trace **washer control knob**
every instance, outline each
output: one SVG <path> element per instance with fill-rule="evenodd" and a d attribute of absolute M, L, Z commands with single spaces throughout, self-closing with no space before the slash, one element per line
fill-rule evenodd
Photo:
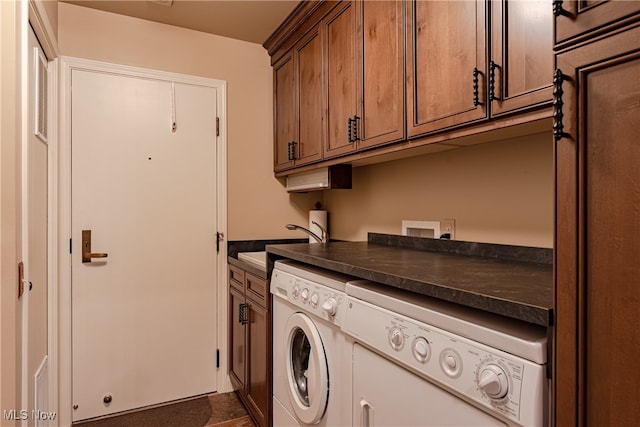
<path fill-rule="evenodd" d="M 330 297 L 323 303 L 321 307 L 322 309 L 327 315 L 332 317 L 336 315 L 338 304 L 337 300 L 333 297 Z"/>
<path fill-rule="evenodd" d="M 303 288 L 305 289 L 302 289 L 301 293 L 300 293 L 302 301 L 305 302 L 307 302 L 309 298 L 309 291 L 307 288 Z"/>
<path fill-rule="evenodd" d="M 454 356 L 450 355 L 446 355 L 444 359 L 444 362 L 448 368 L 452 371 L 455 371 L 457 367 L 457 362 Z"/>
<path fill-rule="evenodd" d="M 401 329 L 397 327 L 393 327 L 389 332 L 389 340 L 392 347 L 396 350 L 400 350 L 402 347 L 404 343 L 404 337 L 403 333 Z"/>
<path fill-rule="evenodd" d="M 507 393 L 509 389 L 507 375 L 504 370 L 500 366 L 493 364 L 489 364 L 481 369 L 478 378 L 478 386 L 490 397 L 494 399 L 499 399 L 504 397 Z"/>
<path fill-rule="evenodd" d="M 319 300 L 319 296 L 317 292 L 315 292 L 311 295 L 310 300 L 311 304 L 314 308 L 315 307 L 318 305 Z"/>
<path fill-rule="evenodd" d="M 300 295 L 300 290 L 298 286 L 296 285 L 295 285 L 292 290 L 292 295 L 294 299 L 297 299 Z"/>
<path fill-rule="evenodd" d="M 429 351 L 430 349 L 428 341 L 423 337 L 419 337 L 414 340 L 413 345 L 413 354 L 416 359 L 420 362 L 424 362 L 428 359 L 429 355 Z"/>

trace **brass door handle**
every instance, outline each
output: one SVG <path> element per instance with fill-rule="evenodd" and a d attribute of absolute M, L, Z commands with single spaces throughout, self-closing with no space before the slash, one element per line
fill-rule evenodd
<path fill-rule="evenodd" d="M 91 253 L 91 230 L 82 230 L 82 263 L 88 263 L 92 262 L 92 258 L 104 258 L 108 257 L 108 253 Z"/>

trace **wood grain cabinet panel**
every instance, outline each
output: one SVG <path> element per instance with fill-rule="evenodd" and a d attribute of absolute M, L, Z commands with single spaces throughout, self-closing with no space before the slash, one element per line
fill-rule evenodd
<path fill-rule="evenodd" d="M 487 59 L 486 38 L 486 15 L 487 3 L 483 0 L 473 1 L 407 1 L 406 49 L 407 55 L 407 135 L 412 137 L 434 132 L 488 118 L 485 80 Z"/>
<path fill-rule="evenodd" d="M 362 69 L 359 73 L 358 94 L 359 108 L 358 112 L 357 137 L 358 150 L 404 140 L 405 133 L 404 17 L 403 1 L 358 1 L 356 5 L 357 14 L 361 23 L 358 37 L 360 45 L 358 50 L 360 57 L 358 62 Z"/>
<path fill-rule="evenodd" d="M 336 157 L 369 148 L 404 140 L 405 136 L 404 59 L 404 26 L 403 3 L 399 1 L 349 1 L 341 3 L 323 20 L 326 40 L 327 130 L 328 136 L 325 147 L 325 158 Z"/>
<path fill-rule="evenodd" d="M 231 381 L 255 423 L 260 427 L 271 426 L 272 375 L 271 330 L 270 294 L 268 292 L 268 281 L 258 277 L 235 266 L 230 264 L 229 269 L 230 284 L 229 291 L 229 373 Z M 242 289 L 237 288 L 237 281 L 238 277 L 243 277 Z"/>
<path fill-rule="evenodd" d="M 633 0 L 562 0 L 554 2 L 555 28 L 555 46 L 564 47 L 588 39 L 599 34 L 605 33 L 637 19 L 640 12 L 640 2 Z"/>
<path fill-rule="evenodd" d="M 488 75 L 488 89 L 490 104 L 490 116 L 495 117 L 518 111 L 550 105 L 552 98 L 552 80 L 554 63 L 553 50 L 553 21 L 552 8 L 548 0 L 509 1 L 505 0 L 491 0 L 491 51 Z"/>
<path fill-rule="evenodd" d="M 356 55 L 357 51 L 356 40 L 356 14 L 354 2 L 348 1 L 341 3 L 321 21 L 325 39 L 325 62 L 326 108 L 326 126 L 325 131 L 327 136 L 324 151 L 324 157 L 328 158 L 346 154 L 356 150 L 356 146 L 349 137 L 350 127 L 350 119 L 353 119 L 357 112 L 357 97 L 356 88 L 357 78 Z"/>
<path fill-rule="evenodd" d="M 274 65 L 274 102 L 275 124 L 274 159 L 274 170 L 279 171 L 321 160 L 322 156 L 323 137 L 322 126 L 323 105 L 322 100 L 322 47 L 317 25 L 285 55 L 279 62 Z"/>
<path fill-rule="evenodd" d="M 564 76 L 561 87 L 562 103 L 557 103 L 556 126 L 559 138 L 556 142 L 556 311 L 554 374 L 556 424 L 560 426 L 617 426 L 637 424 L 640 417 L 640 372 L 637 361 L 640 348 L 640 262 L 640 182 L 638 125 L 640 118 L 640 23 L 636 23 L 557 55 L 557 66 Z"/>

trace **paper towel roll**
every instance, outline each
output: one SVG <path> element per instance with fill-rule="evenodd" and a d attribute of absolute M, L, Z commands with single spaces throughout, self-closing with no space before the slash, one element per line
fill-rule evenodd
<path fill-rule="evenodd" d="M 324 232 L 316 225 L 312 223 L 315 222 L 321 225 L 324 229 L 328 230 L 327 221 L 327 210 L 309 210 L 309 230 L 316 234 L 317 236 L 322 237 Z M 315 243 L 317 242 L 313 237 L 309 237 L 309 243 Z"/>

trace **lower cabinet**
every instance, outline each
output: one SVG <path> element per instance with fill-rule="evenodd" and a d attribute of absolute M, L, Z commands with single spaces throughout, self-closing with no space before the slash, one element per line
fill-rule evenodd
<path fill-rule="evenodd" d="M 270 295 L 267 281 L 230 264 L 229 269 L 229 373 L 232 382 L 257 426 L 269 426 L 271 418 L 271 328 Z"/>

